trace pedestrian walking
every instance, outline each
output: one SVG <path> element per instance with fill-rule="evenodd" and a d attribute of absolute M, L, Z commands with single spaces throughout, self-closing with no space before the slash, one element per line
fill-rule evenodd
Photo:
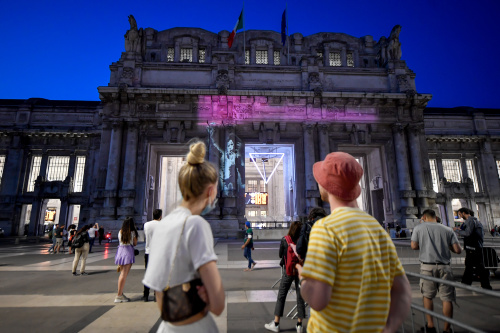
<path fill-rule="evenodd" d="M 361 194 L 360 181 L 364 171 L 361 166 L 349 153 L 335 152 L 327 155 L 324 161 L 316 162 L 313 167 L 313 174 L 319 186 L 321 199 L 330 204 L 331 214 L 315 223 L 311 231 L 306 260 L 304 266 L 298 265 L 302 298 L 312 307 L 307 329 L 308 333 L 327 332 L 395 332 L 400 326 L 409 312 L 411 300 L 411 289 L 391 238 L 374 218 L 358 208 L 356 198 Z"/>
<path fill-rule="evenodd" d="M 118 265 L 118 270 L 120 273 L 118 280 L 118 291 L 114 301 L 116 303 L 129 302 L 130 300 L 123 292 L 127 277 L 132 265 L 135 261 L 134 248 L 137 244 L 138 235 L 133 218 L 127 217 L 124 221 L 118 234 L 119 246 L 115 258 L 115 264 Z"/>
<path fill-rule="evenodd" d="M 311 229 L 315 222 L 327 216 L 326 212 L 323 208 L 315 207 L 310 210 L 307 220 L 307 222 L 303 224 L 301 229 L 299 239 L 298 237 L 296 249 L 299 256 L 304 261 L 306 257 L 307 250 L 310 234 Z"/>
<path fill-rule="evenodd" d="M 55 230 L 57 229 L 57 225 L 55 224 L 54 224 L 48 234 L 48 237 L 52 239 L 52 244 L 50 248 L 49 248 L 47 252 L 49 253 L 53 252 L 56 245 L 56 235 Z"/>
<path fill-rule="evenodd" d="M 435 211 L 428 208 L 422 214 L 422 223 L 415 227 L 411 239 L 411 248 L 414 250 L 419 250 L 419 259 L 421 263 L 419 274 L 448 281 L 454 281 L 452 270 L 450 265 L 451 257 L 451 251 L 457 254 L 461 254 L 461 248 L 457 237 L 451 228 L 438 223 Z M 420 279 L 420 289 L 423 296 L 423 304 L 426 309 L 433 311 L 433 300 L 438 293 L 440 297 L 443 305 L 443 313 L 446 317 L 453 318 L 453 306 L 452 302 L 456 301 L 456 297 L 455 288 L 452 286 L 423 279 Z M 427 322 L 425 330 L 429 333 L 436 333 L 432 315 L 425 314 Z M 451 332 L 450 323 L 444 322 L 444 333 Z"/>
<path fill-rule="evenodd" d="M 190 151 L 187 155 L 187 163 L 181 167 L 178 178 L 180 190 L 183 198 L 182 203 L 156 226 L 149 249 L 149 263 L 142 283 L 156 291 L 156 296 L 163 320 L 157 332 L 213 333 L 218 331 L 216 324 L 209 312 L 219 316 L 224 309 L 225 295 L 220 275 L 216 263 L 217 257 L 214 251 L 214 245 L 212 231 L 210 225 L 202 216 L 215 209 L 217 201 L 217 189 L 219 185 L 219 175 L 217 169 L 209 162 L 205 161 L 206 146 L 202 141 L 190 144 Z M 193 292 L 189 293 L 192 288 L 198 288 L 198 293 Z M 181 295 L 178 299 L 174 295 Z M 181 301 L 188 299 L 186 303 Z"/>
<path fill-rule="evenodd" d="M 290 227 L 287 235 L 281 239 L 279 253 L 279 257 L 284 259 L 284 265 L 285 269 L 282 269 L 282 273 L 281 280 L 274 312 L 274 320 L 263 326 L 268 330 L 274 332 L 280 332 L 280 319 L 283 315 L 285 305 L 286 297 L 293 281 L 295 283 L 295 287 L 297 299 L 298 321 L 297 319 L 296 329 L 298 333 L 302 333 L 303 329 L 302 322 L 305 317 L 305 304 L 299 291 L 299 282 L 298 273 L 295 265 L 301 262 L 297 253 L 295 244 L 299 238 L 302 227 L 302 222 L 293 222 Z"/>
<path fill-rule="evenodd" d="M 474 273 L 480 277 L 481 288 L 492 290 L 489 279 L 489 273 L 484 266 L 483 251 L 483 242 L 484 236 L 482 224 L 473 216 L 474 214 L 470 209 L 463 207 L 458 210 L 459 217 L 463 219 L 464 223 L 459 227 L 455 227 L 454 230 L 457 231 L 458 235 L 464 237 L 464 247 L 466 252 L 465 267 L 461 282 L 468 285 L 472 284 Z"/>
<path fill-rule="evenodd" d="M 145 253 L 144 257 L 145 261 L 145 268 L 147 269 L 148 265 L 149 253 L 153 235 L 154 231 L 162 217 L 162 209 L 155 209 L 153 212 L 153 220 L 145 223 L 144 225 L 145 243 Z M 142 299 L 146 302 L 150 301 L 149 300 L 150 287 L 144 285 L 143 295 Z M 156 302 L 156 297 L 154 297 L 154 298 Z"/>
<path fill-rule="evenodd" d="M 56 243 L 53 254 L 57 253 L 58 255 L 61 247 L 63 243 L 63 236 L 64 226 L 62 225 L 60 226 L 56 226 L 58 227 L 54 229 L 54 231 L 56 239 Z"/>
<path fill-rule="evenodd" d="M 85 275 L 89 275 L 85 271 L 86 264 L 86 260 L 89 252 L 89 241 L 88 232 L 89 226 L 87 225 L 78 230 L 72 240 L 72 246 L 74 250 L 75 255 L 72 267 L 72 276 Z M 80 274 L 75 273 L 80 259 L 82 259 L 80 269 Z"/>
<path fill-rule="evenodd" d="M 73 254 L 73 250 L 72 243 L 73 239 L 76 234 L 76 227 L 73 225 L 71 225 L 69 230 L 68 245 L 68 254 Z M 71 228 L 72 227 L 74 228 Z"/>
<path fill-rule="evenodd" d="M 97 231 L 98 233 L 98 227 L 99 229 L 98 223 L 95 223 L 93 226 L 91 225 L 90 224 L 88 232 L 89 236 L 89 253 L 92 253 L 92 248 L 94 244 L 96 236 Z"/>
<path fill-rule="evenodd" d="M 104 238 L 104 230 L 103 226 L 100 226 L 98 230 L 99 240 L 99 245 L 101 245 L 102 241 Z"/>
<path fill-rule="evenodd" d="M 257 263 L 252 259 L 252 250 L 254 249 L 253 244 L 253 231 L 251 227 L 251 224 L 248 220 L 245 224 L 246 231 L 244 240 L 245 242 L 241 247 L 244 251 L 244 256 L 248 261 L 248 267 L 243 271 L 249 271 L 253 270 L 253 269 Z"/>

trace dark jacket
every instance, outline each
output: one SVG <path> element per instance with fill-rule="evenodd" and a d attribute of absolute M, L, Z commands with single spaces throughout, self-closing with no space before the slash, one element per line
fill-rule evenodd
<path fill-rule="evenodd" d="M 286 253 L 288 248 L 288 245 L 284 236 L 281 240 L 279 250 L 279 258 L 281 258 L 280 262 L 280 266 L 283 267 L 285 266 L 286 257 Z"/>
<path fill-rule="evenodd" d="M 313 221 L 309 221 L 305 223 L 302 227 L 299 238 L 298 237 L 296 249 L 297 253 L 300 257 L 300 259 L 305 260 L 308 247 L 309 238 L 312 227 L 316 221 L 317 221 L 323 218 L 324 217 L 319 217 Z"/>
<path fill-rule="evenodd" d="M 462 225 L 458 231 L 459 235 L 464 237 L 464 246 L 466 250 L 470 250 L 479 249 L 483 247 L 483 238 L 484 238 L 482 225 L 474 216 L 470 216 Z"/>

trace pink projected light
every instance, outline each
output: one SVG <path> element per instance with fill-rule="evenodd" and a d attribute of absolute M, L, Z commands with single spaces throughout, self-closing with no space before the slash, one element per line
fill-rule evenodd
<path fill-rule="evenodd" d="M 273 175 L 283 158 L 284 157 L 284 153 L 249 153 L 251 159 L 258 171 L 265 183 L 267 185 L 269 181 Z M 254 155 L 268 155 L 266 156 L 272 155 L 276 155 L 280 156 L 280 158 L 269 177 L 268 176 L 266 180 L 266 176 L 262 174 L 262 173 L 256 163 Z M 265 173 L 265 168 L 264 171 Z"/>

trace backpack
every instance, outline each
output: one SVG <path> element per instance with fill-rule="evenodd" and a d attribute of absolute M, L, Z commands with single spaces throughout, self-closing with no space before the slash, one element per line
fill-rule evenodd
<path fill-rule="evenodd" d="M 80 248 L 84 246 L 85 241 L 82 234 L 80 234 L 76 236 L 72 239 L 71 247 L 74 248 Z"/>
<path fill-rule="evenodd" d="M 297 276 L 298 274 L 296 267 L 295 268 L 296 264 L 300 263 L 299 259 L 295 253 L 295 252 L 291 245 L 295 245 L 289 235 L 288 234 L 285 238 L 285 239 L 288 245 L 287 251 L 286 253 L 285 268 L 287 276 Z"/>

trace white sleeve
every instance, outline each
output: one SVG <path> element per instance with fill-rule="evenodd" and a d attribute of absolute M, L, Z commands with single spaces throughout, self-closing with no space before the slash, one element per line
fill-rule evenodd
<path fill-rule="evenodd" d="M 186 238 L 192 262 L 195 270 L 197 270 L 206 263 L 213 261 L 217 261 L 217 257 L 214 250 L 213 235 L 209 223 L 201 217 L 197 216 L 190 217 L 186 223 L 190 224 L 186 231 Z"/>

